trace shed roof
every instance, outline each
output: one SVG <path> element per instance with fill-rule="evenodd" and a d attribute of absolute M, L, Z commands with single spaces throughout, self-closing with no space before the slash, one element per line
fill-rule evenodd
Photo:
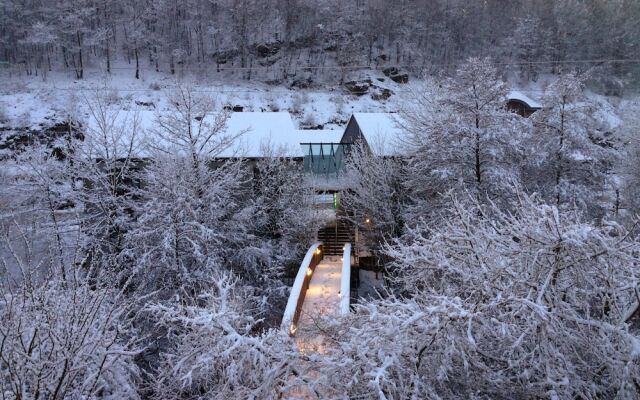
<path fill-rule="evenodd" d="M 516 90 L 511 90 L 507 96 L 507 100 L 514 100 L 519 101 L 525 104 L 530 108 L 535 109 L 539 109 L 543 106 L 538 102 L 532 99 L 528 96 L 521 92 Z"/>

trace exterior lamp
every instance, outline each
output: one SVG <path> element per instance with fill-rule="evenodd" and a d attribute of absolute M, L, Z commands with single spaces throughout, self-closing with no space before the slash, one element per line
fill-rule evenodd
<path fill-rule="evenodd" d="M 371 223 L 371 219 L 370 218 L 366 218 L 365 221 L 366 224 L 370 224 Z"/>
<path fill-rule="evenodd" d="M 311 276 L 313 272 L 311 268 L 308 268 L 306 272 L 307 277 L 308 276 Z"/>
<path fill-rule="evenodd" d="M 289 330 L 289 334 L 292 336 L 294 336 L 297 330 L 297 327 L 293 322 L 290 326 Z"/>
<path fill-rule="evenodd" d="M 317 248 L 315 252 L 316 255 L 320 255 L 321 253 L 321 252 L 320 248 Z"/>

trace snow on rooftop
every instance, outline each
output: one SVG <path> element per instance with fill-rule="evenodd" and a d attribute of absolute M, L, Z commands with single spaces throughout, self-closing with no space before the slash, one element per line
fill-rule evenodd
<path fill-rule="evenodd" d="M 304 152 L 299 144 L 304 143 L 339 143 L 342 136 L 343 130 L 300 130 L 296 128 L 289 112 L 235 112 L 230 114 L 224 136 L 229 137 L 236 137 L 229 146 L 216 156 L 221 158 L 242 157 L 253 158 L 273 155 L 287 157 L 302 157 Z M 152 148 L 162 146 L 162 139 L 157 133 L 156 119 L 157 115 L 155 111 L 139 110 L 135 112 L 120 112 L 112 116 L 108 122 L 110 126 L 132 127 L 135 119 L 137 126 L 137 131 L 148 147 Z M 93 116 L 88 116 L 83 122 L 87 129 L 99 131 L 100 125 Z M 126 149 L 131 132 L 125 132 L 119 140 L 124 151 Z M 149 150 L 137 149 L 136 156 L 150 156 Z"/>
<path fill-rule="evenodd" d="M 226 135 L 234 137 L 238 136 L 229 147 L 220 153 L 217 157 L 259 157 L 275 153 L 281 156 L 293 157 L 301 156 L 297 130 L 294 126 L 291 116 L 288 112 L 233 112 L 227 121 Z"/>
<path fill-rule="evenodd" d="M 140 110 L 131 111 L 123 110 L 108 110 L 103 117 L 99 117 L 89 114 L 80 120 L 87 135 L 82 143 L 87 156 L 93 158 L 102 158 L 108 156 L 102 153 L 107 145 L 111 157 L 124 157 L 132 150 L 132 156 L 145 157 L 150 155 L 146 147 L 157 145 L 157 141 L 152 134 L 155 124 L 156 115 L 154 111 Z"/>
<path fill-rule="evenodd" d="M 508 93 L 507 98 L 509 100 L 515 100 L 520 101 L 526 104 L 531 108 L 535 108 L 537 109 L 542 108 L 542 105 L 538 102 L 532 99 L 523 93 L 519 91 L 515 90 L 513 90 Z"/>
<path fill-rule="evenodd" d="M 374 153 L 383 156 L 393 156 L 403 154 L 402 147 L 402 138 L 404 131 L 400 125 L 401 121 L 398 114 L 390 113 L 354 113 L 353 115 L 365 139 Z"/>
<path fill-rule="evenodd" d="M 298 137 L 301 143 L 340 143 L 343 134 L 343 130 L 298 130 Z"/>

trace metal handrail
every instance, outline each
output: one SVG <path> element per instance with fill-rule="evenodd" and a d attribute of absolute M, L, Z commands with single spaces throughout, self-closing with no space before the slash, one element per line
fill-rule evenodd
<path fill-rule="evenodd" d="M 294 336 L 297 330 L 297 327 L 307 290 L 315 268 L 319 264 L 323 257 L 323 247 L 322 242 L 317 242 L 310 247 L 305 256 L 301 264 L 297 274 L 286 306 L 281 326 L 283 330 L 288 330 L 289 336 Z"/>
<path fill-rule="evenodd" d="M 351 293 L 350 295 L 351 272 L 351 243 L 346 243 L 343 250 L 341 284 L 340 297 L 341 295 L 340 304 L 340 312 L 341 316 L 345 316 L 349 314 L 350 301 Z"/>

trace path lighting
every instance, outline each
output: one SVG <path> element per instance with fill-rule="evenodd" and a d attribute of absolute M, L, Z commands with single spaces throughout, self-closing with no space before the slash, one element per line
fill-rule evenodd
<path fill-rule="evenodd" d="M 292 336 L 295 335 L 295 334 L 297 330 L 297 327 L 293 322 L 290 326 L 289 330 L 289 334 Z"/>
<path fill-rule="evenodd" d="M 370 224 L 371 223 L 371 219 L 370 218 L 366 218 L 365 221 L 366 224 Z"/>
<path fill-rule="evenodd" d="M 321 253 L 321 252 L 320 248 L 317 248 L 315 252 L 316 255 L 320 255 Z"/>
<path fill-rule="evenodd" d="M 313 272 L 314 271 L 310 268 L 308 268 L 306 272 L 307 277 L 308 276 L 311 276 Z"/>

